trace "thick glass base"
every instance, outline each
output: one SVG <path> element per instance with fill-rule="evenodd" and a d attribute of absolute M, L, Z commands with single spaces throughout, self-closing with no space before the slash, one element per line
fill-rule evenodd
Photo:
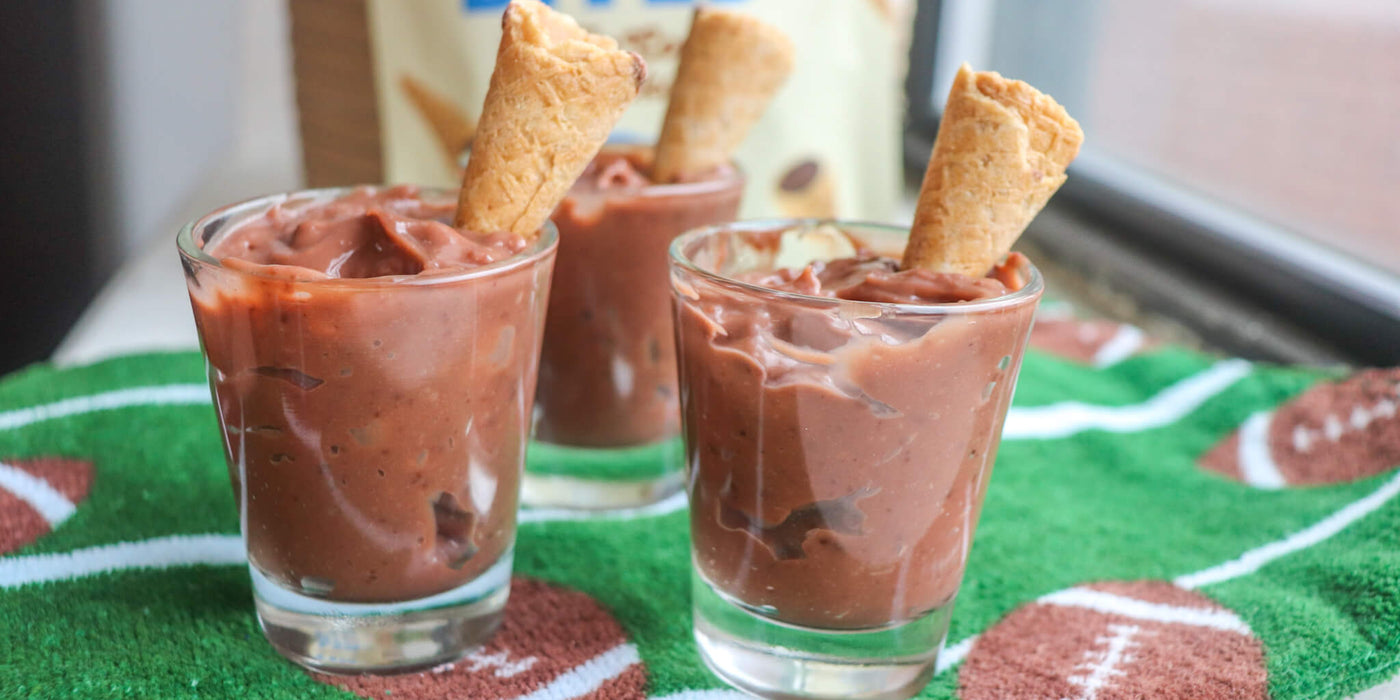
<path fill-rule="evenodd" d="M 679 492 L 683 486 L 683 476 L 678 472 L 640 480 L 596 480 L 557 475 L 533 475 L 527 472 L 522 479 L 521 502 L 533 507 L 562 508 L 580 510 L 612 510 L 637 507 L 659 502 Z"/>
<path fill-rule="evenodd" d="M 900 699 L 915 696 L 933 677 L 937 656 L 945 640 L 952 608 L 951 602 L 912 621 L 873 630 L 838 631 L 797 627 L 766 618 L 717 593 L 698 573 L 693 573 L 694 634 L 703 662 L 723 680 L 741 690 L 767 698 L 821 698 Z"/>
<path fill-rule="evenodd" d="M 498 562 L 476 579 L 455 589 L 419 600 L 390 603 L 344 603 L 309 597 L 283 588 L 250 565 L 258 620 L 266 638 L 284 656 L 303 667 L 320 672 L 345 674 L 406 672 L 421 670 L 458 659 L 488 640 L 500 624 L 509 593 L 512 557 L 507 551 Z"/>

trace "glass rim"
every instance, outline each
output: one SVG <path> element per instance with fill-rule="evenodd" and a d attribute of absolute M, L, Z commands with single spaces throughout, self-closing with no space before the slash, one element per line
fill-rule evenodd
<path fill-rule="evenodd" d="M 828 225 L 843 229 L 870 229 L 907 234 L 910 228 L 893 224 L 834 218 L 763 218 L 701 227 L 682 234 L 673 240 L 668 249 L 670 264 L 714 283 L 752 295 L 772 297 L 805 304 L 848 308 L 853 305 L 886 310 L 907 315 L 939 315 L 984 313 L 1031 303 L 1044 291 L 1044 279 L 1038 268 L 1027 257 L 1028 279 L 1020 289 L 995 297 L 966 301 L 927 303 L 910 303 L 849 300 L 774 289 L 744 281 L 702 268 L 684 253 L 685 247 L 695 241 L 726 231 L 745 232 L 761 232 Z"/>
<path fill-rule="evenodd" d="M 277 281 L 297 285 L 313 285 L 323 288 L 347 288 L 382 289 L 386 287 L 430 286 L 492 276 L 537 263 L 555 251 L 558 243 L 558 231 L 553 222 L 546 218 L 539 235 L 531 239 L 525 249 L 507 258 L 484 265 L 437 273 L 356 278 L 336 278 L 293 280 L 286 277 L 256 270 L 240 270 L 223 265 L 219 259 L 208 254 L 195 240 L 196 234 L 217 220 L 240 214 L 261 211 L 296 198 L 309 198 L 307 204 L 322 203 L 364 188 L 377 191 L 394 187 L 390 185 L 352 185 L 346 186 L 302 189 L 259 196 L 222 206 L 190 220 L 181 227 L 176 236 L 176 245 L 182 259 L 190 263 L 220 269 L 239 276 Z M 441 187 L 415 186 L 421 196 L 454 196 L 456 191 Z"/>

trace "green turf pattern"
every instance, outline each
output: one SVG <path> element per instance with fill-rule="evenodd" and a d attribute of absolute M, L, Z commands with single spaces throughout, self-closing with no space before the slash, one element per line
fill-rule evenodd
<path fill-rule="evenodd" d="M 590 480 L 607 480 L 630 481 L 649 479 L 680 471 L 685 460 L 681 438 L 677 437 L 658 443 L 633 447 L 595 448 L 568 446 L 532 441 L 527 452 L 526 471 L 539 476 L 566 476 Z"/>
<path fill-rule="evenodd" d="M 1315 371 L 1260 365 L 1169 426 L 1127 433 L 1088 430 L 1065 438 L 1009 440 L 1002 446 L 952 624 L 950 643 L 984 631 L 1022 602 L 1094 580 L 1170 579 L 1219 564 L 1314 524 L 1381 487 L 1392 475 L 1332 486 L 1261 491 L 1198 469 L 1195 459 L 1255 412 L 1276 406 L 1330 375 Z M 198 566 L 160 570 L 129 570 L 70 580 L 0 589 L 0 698 L 291 698 L 352 697 L 313 680 L 275 654 L 256 628 L 246 570 L 238 566 Z M 1400 660 L 1400 502 L 1391 501 L 1316 546 L 1282 557 L 1252 574 L 1200 589 L 1244 618 L 1265 646 L 1272 695 L 1277 699 L 1342 698 L 1389 679 Z M 204 403 L 119 408 L 39 421 L 7 430 L 0 420 L 0 461 L 54 455 L 93 460 L 97 472 L 91 495 L 58 529 L 6 558 L 185 533 L 236 533 L 237 523 L 212 407 Z M 690 634 L 687 526 L 684 511 L 629 521 L 553 521 L 522 524 L 516 550 L 516 571 L 586 591 L 611 610 L 632 637 L 646 665 L 653 698 L 684 690 L 724 687 L 699 663 Z M 1216 364 L 1217 358 L 1164 348 L 1098 371 L 1032 352 L 1025 359 L 1015 406 L 1025 408 L 1071 400 L 1111 406 L 1133 405 Z M 194 352 L 124 357 L 70 370 L 36 366 L 0 381 L 0 413 L 139 385 L 204 384 L 203 364 Z M 957 670 L 939 675 L 920 697 L 954 698 Z M 618 466 L 591 460 L 600 475 Z M 534 456 L 559 465 L 559 453 Z"/>

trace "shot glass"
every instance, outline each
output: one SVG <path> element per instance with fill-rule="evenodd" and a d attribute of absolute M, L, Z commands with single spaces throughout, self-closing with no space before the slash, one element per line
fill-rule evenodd
<path fill-rule="evenodd" d="M 674 237 L 695 227 L 733 221 L 739 206 L 745 180 L 736 168 L 728 167 L 703 180 L 674 184 L 647 184 L 635 175 L 648 169 L 649 152 L 633 148 L 609 148 L 597 157 L 552 216 L 561 234 L 541 359 L 534 432 L 522 497 L 530 505 L 588 509 L 616 508 L 645 505 L 678 493 L 683 485 L 673 330 L 667 274 L 667 248 Z M 624 159 L 629 167 L 615 167 Z"/>
<path fill-rule="evenodd" d="M 275 195 L 221 208 L 183 227 L 177 240 L 207 368 L 246 545 L 257 617 L 265 635 L 280 653 L 302 666 L 330 673 L 391 672 L 430 667 L 459 657 L 494 633 L 508 596 L 519 494 L 546 297 L 557 237 L 551 224 L 524 251 L 503 261 L 459 272 L 423 276 L 299 281 L 273 271 L 225 266 L 203 250 L 217 236 L 274 208 L 316 207 L 350 191 L 331 188 Z M 456 194 L 424 189 L 421 199 L 449 203 Z"/>
<path fill-rule="evenodd" d="M 767 697 L 902 698 L 914 695 L 931 678 L 963 573 L 1042 283 L 1039 273 L 1028 265 L 1024 287 L 999 297 L 959 303 L 909 304 L 851 301 L 772 290 L 735 279 L 744 272 L 774 267 L 773 231 L 797 230 L 814 222 L 768 220 L 701 229 L 681 236 L 671 246 L 671 282 L 674 293 L 692 537 L 693 632 L 703 661 L 733 686 Z M 904 228 L 830 221 L 873 252 L 898 258 L 908 234 Z"/>

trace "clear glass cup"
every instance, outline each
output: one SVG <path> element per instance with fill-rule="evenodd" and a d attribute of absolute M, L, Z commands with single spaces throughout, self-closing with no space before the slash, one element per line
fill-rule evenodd
<path fill-rule="evenodd" d="M 498 626 L 509 590 L 519 493 L 548 285 L 558 234 L 549 224 L 526 250 L 504 261 L 460 272 L 411 277 L 298 281 L 264 270 L 230 269 L 203 251 L 214 237 L 272 209 L 316 206 L 346 194 L 350 189 L 322 189 L 275 195 L 225 207 L 185 225 L 177 238 L 247 546 L 257 617 L 267 638 L 285 657 L 315 670 L 346 673 L 399 671 L 430 667 L 459 657 L 488 638 Z M 451 203 L 456 193 L 423 189 L 423 200 Z"/>
<path fill-rule="evenodd" d="M 1039 273 L 1028 265 L 1023 288 L 993 299 L 947 304 L 903 304 L 850 301 L 771 290 L 734 279 L 740 272 L 773 268 L 777 249 L 770 232 L 817 225 L 815 221 L 750 221 L 689 232 L 672 243 L 671 258 L 691 521 L 694 634 L 705 663 L 728 683 L 765 697 L 896 698 L 914 696 L 931 678 L 960 583 L 1042 284 Z M 908 235 L 905 228 L 831 221 L 873 251 L 898 259 Z"/>
<path fill-rule="evenodd" d="M 561 234 L 549 304 L 536 405 L 535 432 L 527 465 L 523 498 L 529 505 L 592 509 L 640 506 L 678 493 L 683 483 L 672 316 L 667 278 L 667 248 L 674 237 L 696 227 L 732 221 L 737 214 L 745 179 L 732 165 L 703 180 L 674 184 L 643 184 L 634 174 L 649 170 L 649 149 L 611 146 L 598 156 L 554 213 L 553 220 Z M 608 165 L 624 158 L 631 163 L 631 170 L 609 170 Z"/>

